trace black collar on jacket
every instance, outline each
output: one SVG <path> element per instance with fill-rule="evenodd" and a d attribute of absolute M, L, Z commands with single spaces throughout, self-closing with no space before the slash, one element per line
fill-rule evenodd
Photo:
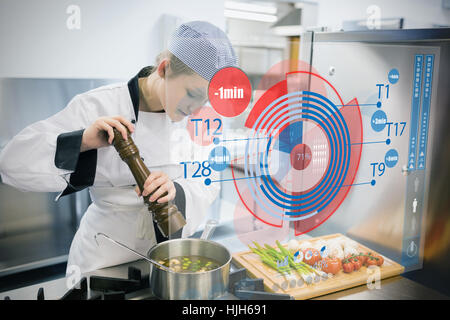
<path fill-rule="evenodd" d="M 133 106 L 135 115 L 135 120 L 138 121 L 139 105 L 139 87 L 138 80 L 139 78 L 148 77 L 152 72 L 154 68 L 153 66 L 149 66 L 142 68 L 138 73 L 138 74 L 128 81 L 128 87 Z"/>

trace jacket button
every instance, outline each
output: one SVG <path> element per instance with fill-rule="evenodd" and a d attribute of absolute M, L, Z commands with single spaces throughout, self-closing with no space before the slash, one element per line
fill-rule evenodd
<path fill-rule="evenodd" d="M 132 118 L 131 123 L 135 124 L 137 122 L 133 119 Z"/>

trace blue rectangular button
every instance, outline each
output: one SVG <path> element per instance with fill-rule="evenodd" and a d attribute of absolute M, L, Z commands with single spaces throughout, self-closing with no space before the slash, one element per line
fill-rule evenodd
<path fill-rule="evenodd" d="M 423 95 L 420 126 L 420 134 L 418 140 L 418 151 L 417 170 L 425 170 L 426 160 L 427 144 L 428 132 L 431 97 L 432 85 L 432 81 L 434 62 L 434 55 L 426 55 L 425 58 L 424 79 L 423 88 Z"/>
<path fill-rule="evenodd" d="M 414 66 L 413 86 L 412 95 L 411 117 L 410 126 L 410 135 L 408 157 L 408 170 L 412 171 L 416 169 L 416 155 L 418 140 L 417 134 L 418 132 L 418 126 L 420 107 L 420 101 L 422 90 L 422 79 L 423 63 L 424 55 L 415 55 Z"/>
<path fill-rule="evenodd" d="M 413 237 L 415 238 L 403 239 L 403 245 L 401 263 L 404 267 L 410 267 L 419 264 L 420 260 L 420 251 L 419 253 L 420 245 L 420 237 Z"/>

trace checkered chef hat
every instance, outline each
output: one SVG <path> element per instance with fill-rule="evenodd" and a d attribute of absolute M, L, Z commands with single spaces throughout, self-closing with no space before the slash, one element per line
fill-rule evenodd
<path fill-rule="evenodd" d="M 174 33 L 169 41 L 168 50 L 189 67 L 209 82 L 217 71 L 225 67 L 237 67 L 238 63 L 238 59 L 232 46 L 228 38 L 224 32 L 212 24 L 204 21 L 192 21 L 179 26 Z"/>

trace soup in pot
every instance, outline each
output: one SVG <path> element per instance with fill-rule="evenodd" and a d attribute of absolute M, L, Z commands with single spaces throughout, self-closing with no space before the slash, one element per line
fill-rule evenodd
<path fill-rule="evenodd" d="M 167 267 L 171 270 L 175 272 L 184 273 L 198 273 L 213 270 L 220 267 L 221 265 L 219 262 L 213 259 L 200 256 L 181 256 L 177 257 L 173 257 L 164 259 L 159 261 L 159 263 Z"/>

